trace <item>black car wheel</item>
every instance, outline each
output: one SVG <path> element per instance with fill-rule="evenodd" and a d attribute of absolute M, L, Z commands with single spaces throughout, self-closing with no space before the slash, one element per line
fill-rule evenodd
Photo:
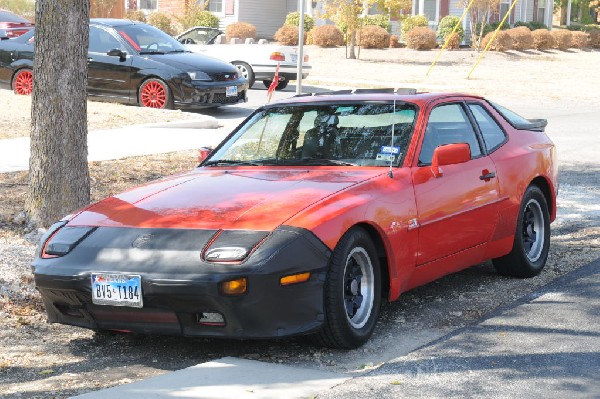
<path fill-rule="evenodd" d="M 493 264 L 497 272 L 502 275 L 518 277 L 532 277 L 538 275 L 544 267 L 548 256 L 550 240 L 550 217 L 547 202 L 541 190 L 536 186 L 530 186 L 526 190 L 521 203 L 512 251 L 507 255 L 493 260 Z"/>
<path fill-rule="evenodd" d="M 279 80 L 279 81 L 275 89 L 278 90 L 282 90 L 286 88 L 289 82 L 290 81 L 286 79 L 284 80 Z M 266 88 L 269 88 L 272 82 L 272 80 L 263 80 L 263 83 Z"/>
<path fill-rule="evenodd" d="M 249 84 L 250 89 L 253 85 L 255 81 L 255 76 L 252 67 L 248 64 L 244 62 L 238 61 L 234 62 L 231 63 L 235 65 L 242 76 L 247 79 Z"/>
<path fill-rule="evenodd" d="M 325 322 L 323 327 L 316 337 L 320 344 L 333 348 L 353 349 L 359 347 L 367 341 L 373 332 L 378 316 L 381 300 L 381 281 L 379 260 L 374 246 L 368 234 L 362 228 L 353 228 L 344 235 L 333 252 L 324 289 Z"/>
<path fill-rule="evenodd" d="M 139 89 L 138 96 L 139 94 L 139 103 L 142 107 L 146 107 L 162 109 L 173 109 L 173 100 L 169 88 L 166 83 L 159 79 L 152 78 L 143 82 Z"/>
<path fill-rule="evenodd" d="M 15 94 L 22 95 L 31 95 L 33 88 L 33 73 L 31 69 L 27 68 L 22 68 L 16 72 L 13 78 L 12 83 L 12 88 Z"/>

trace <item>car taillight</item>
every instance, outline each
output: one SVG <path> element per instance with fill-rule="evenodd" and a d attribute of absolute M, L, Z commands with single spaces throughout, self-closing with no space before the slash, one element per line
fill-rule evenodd
<path fill-rule="evenodd" d="M 272 52 L 270 56 L 270 60 L 279 61 L 285 61 L 285 56 L 283 53 L 279 52 Z"/>
<path fill-rule="evenodd" d="M 304 55 L 303 59 L 305 63 L 306 62 L 309 62 L 309 57 L 308 55 Z"/>

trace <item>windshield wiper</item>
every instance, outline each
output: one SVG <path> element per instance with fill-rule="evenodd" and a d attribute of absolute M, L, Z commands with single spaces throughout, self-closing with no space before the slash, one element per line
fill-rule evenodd
<path fill-rule="evenodd" d="M 188 53 L 192 51 L 182 49 L 178 49 L 176 50 L 172 50 L 167 52 L 168 54 L 175 53 L 182 53 L 186 52 Z"/>
<path fill-rule="evenodd" d="M 259 166 L 260 164 L 253 161 L 231 160 L 224 159 L 222 160 L 216 160 L 208 161 L 201 166 L 213 166 L 232 165 L 244 165 Z"/>
<path fill-rule="evenodd" d="M 161 51 L 149 50 L 151 51 L 140 51 L 139 53 L 140 55 L 151 54 L 155 54 L 164 55 L 165 53 Z"/>
<path fill-rule="evenodd" d="M 354 163 L 352 163 L 344 161 L 331 159 L 313 158 L 302 158 L 301 160 L 303 164 L 318 166 L 320 165 L 329 166 L 327 165 L 346 166 L 358 166 Z"/>

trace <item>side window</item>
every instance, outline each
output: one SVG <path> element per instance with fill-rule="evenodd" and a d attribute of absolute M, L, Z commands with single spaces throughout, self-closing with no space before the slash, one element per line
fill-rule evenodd
<path fill-rule="evenodd" d="M 89 52 L 106 54 L 109 51 L 113 49 L 122 49 L 121 43 L 114 37 L 109 33 L 101 29 L 94 27 L 90 27 L 89 48 Z"/>
<path fill-rule="evenodd" d="M 447 144 L 460 143 L 469 143 L 472 159 L 482 155 L 481 149 L 475 133 L 471 124 L 464 110 L 460 104 L 456 103 L 453 104 L 442 105 L 433 109 L 430 114 L 425 133 L 419 158 L 419 165 L 426 165 L 431 164 L 433 153 L 436 147 Z"/>
<path fill-rule="evenodd" d="M 493 118 L 484 107 L 478 104 L 469 104 L 469 107 L 473 114 L 481 131 L 488 153 L 499 147 L 504 142 L 506 137 L 504 132 Z"/>

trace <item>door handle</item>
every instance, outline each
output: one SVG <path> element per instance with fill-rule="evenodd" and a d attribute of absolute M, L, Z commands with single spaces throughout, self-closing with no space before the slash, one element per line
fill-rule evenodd
<path fill-rule="evenodd" d="M 480 180 L 488 181 L 493 178 L 497 177 L 496 176 L 495 172 L 491 172 L 487 170 L 483 170 L 485 171 L 482 171 L 482 175 L 480 176 Z"/>

